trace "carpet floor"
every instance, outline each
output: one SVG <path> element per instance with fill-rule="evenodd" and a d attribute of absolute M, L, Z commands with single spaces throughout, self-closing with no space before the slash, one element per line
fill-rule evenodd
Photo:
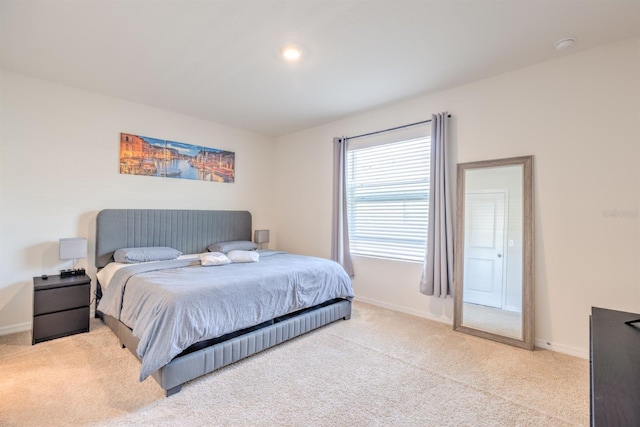
<path fill-rule="evenodd" d="M 455 332 L 451 326 L 361 303 L 354 302 L 352 320 L 337 322 L 188 383 L 175 395 L 167 398 L 152 378 L 137 382 L 140 365 L 127 349 L 121 349 L 111 331 L 98 320 L 92 319 L 91 331 L 31 346 L 29 332 L 0 337 L 0 425 L 5 426 L 183 426 L 201 425 L 214 426 L 584 426 L 589 425 L 589 361 L 545 350 L 527 351 Z"/>

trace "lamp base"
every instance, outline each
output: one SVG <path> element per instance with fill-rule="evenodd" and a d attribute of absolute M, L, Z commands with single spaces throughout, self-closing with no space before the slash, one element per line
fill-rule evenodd
<path fill-rule="evenodd" d="M 76 276 L 82 276 L 86 274 L 85 269 L 81 268 L 77 269 L 74 269 L 60 270 L 60 277 L 62 278 Z"/>

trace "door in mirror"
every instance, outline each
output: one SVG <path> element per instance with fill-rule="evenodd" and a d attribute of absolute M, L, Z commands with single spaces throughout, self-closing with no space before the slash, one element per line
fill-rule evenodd
<path fill-rule="evenodd" d="M 458 164 L 456 259 L 456 284 L 454 326 L 456 330 L 533 350 L 533 294 L 532 271 L 533 243 L 532 172 L 533 156 Z"/>

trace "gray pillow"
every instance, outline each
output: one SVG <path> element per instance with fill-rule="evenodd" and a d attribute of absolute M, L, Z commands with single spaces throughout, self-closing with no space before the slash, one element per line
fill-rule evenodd
<path fill-rule="evenodd" d="M 140 247 L 136 248 L 124 248 L 116 250 L 114 254 L 114 261 L 121 263 L 136 263 L 154 261 L 172 260 L 182 255 L 182 252 L 169 247 Z"/>
<path fill-rule="evenodd" d="M 233 250 L 242 250 L 249 251 L 254 250 L 258 247 L 254 242 L 248 241 L 227 241 L 223 242 L 219 242 L 212 244 L 207 247 L 210 252 L 221 252 L 225 254 Z"/>

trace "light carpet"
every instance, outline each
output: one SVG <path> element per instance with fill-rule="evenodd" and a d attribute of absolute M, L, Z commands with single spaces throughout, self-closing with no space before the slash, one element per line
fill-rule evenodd
<path fill-rule="evenodd" d="M 31 346 L 29 332 L 0 337 L 0 426 L 84 425 L 107 426 L 179 426 L 183 425 L 238 426 L 563 426 L 589 425 L 589 386 L 588 361 L 544 350 L 531 352 L 455 332 L 447 325 L 361 303 L 355 302 L 351 320 L 337 322 L 186 384 L 180 393 L 166 399 L 153 379 L 137 382 L 140 365 L 127 349 L 121 349 L 111 331 L 98 320 L 92 320 L 91 331 Z"/>

